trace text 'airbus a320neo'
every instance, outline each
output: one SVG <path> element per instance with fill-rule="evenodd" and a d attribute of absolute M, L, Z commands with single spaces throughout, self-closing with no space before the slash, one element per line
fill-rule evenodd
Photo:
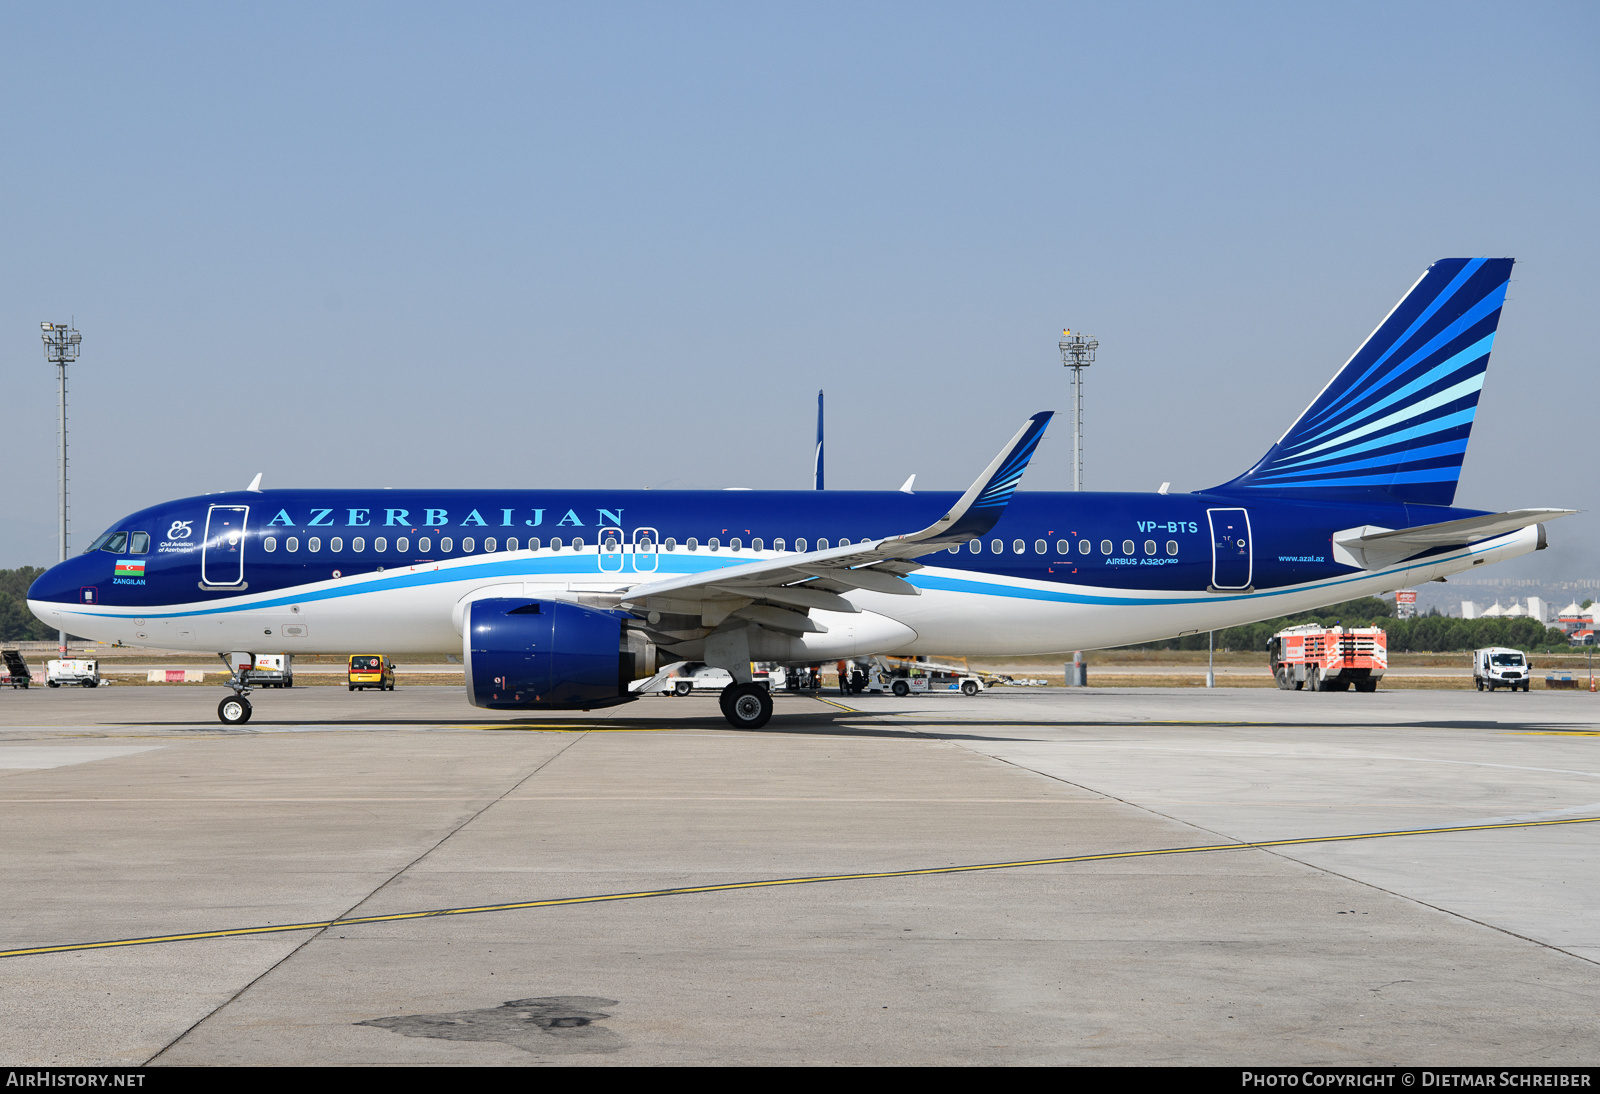
<path fill-rule="evenodd" d="M 1024 655 L 1109 647 L 1228 627 L 1419 583 L 1545 547 L 1543 522 L 1572 510 L 1524 509 L 1493 513 L 1451 507 L 1513 261 L 1477 258 L 1436 261 L 1264 457 L 1240 477 L 1188 494 L 1016 492 L 1050 414 L 1031 416 L 964 494 L 842 491 L 274 490 L 205 495 L 157 505 L 120 520 L 80 555 L 50 569 L 29 590 L 29 607 L 51 626 L 98 639 L 180 650 L 427 653 L 462 650 L 469 701 L 495 710 L 592 708 L 629 701 L 661 662 L 702 660 L 731 674 L 721 707 L 734 727 L 759 728 L 771 716 L 772 699 L 751 677 L 752 660 L 800 665 L 882 654 Z M 237 675 L 218 712 L 230 724 L 249 719 L 247 688 Z"/>

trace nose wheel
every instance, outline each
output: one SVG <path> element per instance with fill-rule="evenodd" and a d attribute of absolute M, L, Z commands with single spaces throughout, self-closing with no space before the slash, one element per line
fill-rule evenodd
<path fill-rule="evenodd" d="M 248 722 L 252 713 L 252 708 L 248 699 L 241 695 L 226 697 L 220 702 L 217 711 L 219 720 L 226 725 L 239 725 Z"/>

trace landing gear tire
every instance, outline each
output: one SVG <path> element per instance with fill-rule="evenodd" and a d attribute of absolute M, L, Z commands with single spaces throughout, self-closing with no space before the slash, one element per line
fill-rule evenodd
<path fill-rule="evenodd" d="M 252 713 L 251 705 L 248 699 L 238 696 L 229 696 L 220 702 L 217 711 L 219 719 L 222 723 L 229 725 L 239 725 L 248 722 Z"/>
<path fill-rule="evenodd" d="M 773 703 L 768 689 L 758 684 L 735 684 L 723 691 L 722 711 L 730 724 L 737 729 L 750 730 L 759 729 L 769 721 L 773 710 Z"/>
<path fill-rule="evenodd" d="M 901 680 L 897 680 L 892 684 L 891 691 L 897 697 L 903 698 L 908 696 L 910 692 L 909 684 L 905 681 Z"/>

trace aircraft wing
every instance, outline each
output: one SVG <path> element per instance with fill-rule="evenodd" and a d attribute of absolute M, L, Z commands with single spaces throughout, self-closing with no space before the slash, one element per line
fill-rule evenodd
<path fill-rule="evenodd" d="M 622 607 L 653 612 L 700 615 L 719 621 L 733 611 L 769 627 L 798 633 L 817 632 L 825 629 L 805 616 L 810 608 L 853 613 L 859 610 L 840 594 L 859 589 L 899 595 L 918 595 L 919 591 L 902 576 L 922 567 L 914 559 L 981 537 L 995 526 L 1012 496 L 1053 413 L 1043 411 L 1029 418 L 951 509 L 930 526 L 906 534 L 738 565 L 641 584 L 621 595 Z"/>
<path fill-rule="evenodd" d="M 1574 513 L 1571 509 L 1521 509 L 1396 530 L 1391 530 L 1369 525 L 1338 531 L 1332 536 L 1336 562 L 1369 570 L 1382 568 L 1436 547 L 1465 546 Z"/>

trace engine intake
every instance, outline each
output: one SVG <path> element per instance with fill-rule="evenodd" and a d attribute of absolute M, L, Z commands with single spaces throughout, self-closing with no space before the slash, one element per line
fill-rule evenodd
<path fill-rule="evenodd" d="M 561 601 L 515 598 L 477 599 L 469 605 L 463 643 L 467 693 L 472 705 L 489 709 L 572 709 L 613 705 L 633 698 L 628 687 L 639 669 L 623 613 L 592 609 Z"/>

